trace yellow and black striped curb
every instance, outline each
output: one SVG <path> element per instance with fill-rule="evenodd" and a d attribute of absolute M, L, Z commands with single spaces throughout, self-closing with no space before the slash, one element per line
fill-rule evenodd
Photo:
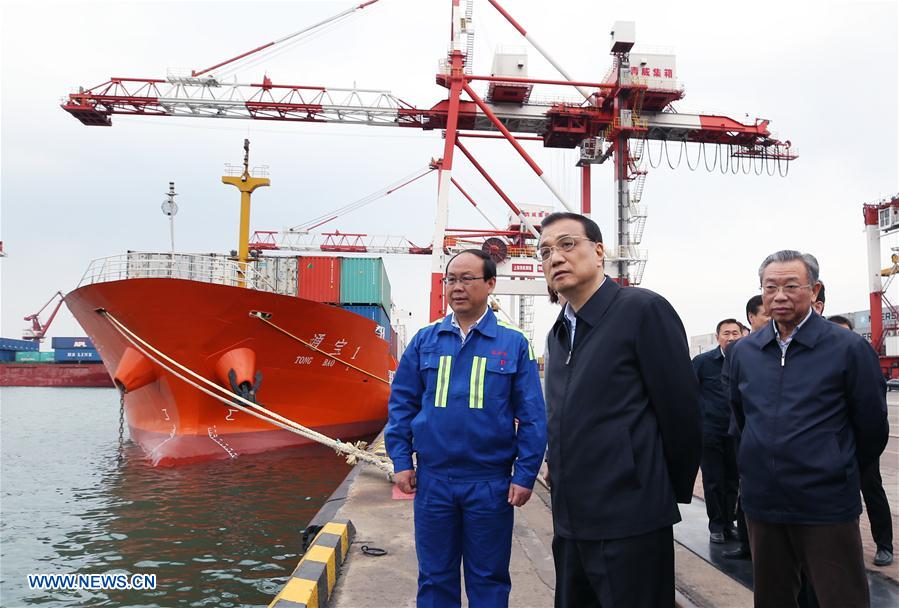
<path fill-rule="evenodd" d="M 378 456 L 387 457 L 385 442 L 383 435 L 380 435 L 372 444 L 369 448 L 371 452 Z"/>
<path fill-rule="evenodd" d="M 349 520 L 335 520 L 326 524 L 322 528 L 308 548 L 291 577 L 269 605 L 269 608 L 323 608 L 327 606 L 335 585 L 338 569 L 346 559 L 349 547 L 355 534 L 355 528 Z"/>

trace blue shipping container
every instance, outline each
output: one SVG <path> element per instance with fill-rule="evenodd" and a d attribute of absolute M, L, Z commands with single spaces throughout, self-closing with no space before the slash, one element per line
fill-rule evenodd
<path fill-rule="evenodd" d="M 359 305 L 347 305 L 340 307 L 345 310 L 349 311 L 374 321 L 383 328 L 381 337 L 389 342 L 390 338 L 390 320 L 388 315 L 381 306 Z"/>
<path fill-rule="evenodd" d="M 12 339 L 8 338 L 0 338 L 0 351 L 39 351 L 39 342 L 37 341 Z"/>
<path fill-rule="evenodd" d="M 53 337 L 51 344 L 53 349 L 94 349 L 94 346 L 90 338 L 86 337 Z"/>
<path fill-rule="evenodd" d="M 56 349 L 54 353 L 54 360 L 57 362 L 100 362 L 101 358 L 97 350 L 91 349 L 77 348 L 79 349 Z"/>
<path fill-rule="evenodd" d="M 16 353 L 15 351 L 4 350 L 0 350 L 0 362 L 10 362 L 15 361 L 15 357 Z"/>

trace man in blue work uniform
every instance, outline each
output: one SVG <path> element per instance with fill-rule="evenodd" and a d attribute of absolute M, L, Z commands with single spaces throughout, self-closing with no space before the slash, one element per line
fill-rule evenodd
<path fill-rule="evenodd" d="M 417 491 L 414 504 L 416 549 L 419 563 L 418 607 L 461 606 L 460 565 L 462 561 L 469 606 L 507 607 L 511 584 L 509 572 L 514 506 L 522 506 L 528 500 L 546 448 L 545 408 L 534 351 L 521 329 L 498 320 L 487 304 L 496 282 L 496 265 L 486 253 L 472 249 L 458 254 L 449 261 L 444 279 L 451 314 L 420 330 L 406 348 L 392 384 L 386 439 L 387 450 L 394 464 L 397 485 L 403 492 Z M 417 472 L 413 467 L 412 452 L 417 457 Z"/>

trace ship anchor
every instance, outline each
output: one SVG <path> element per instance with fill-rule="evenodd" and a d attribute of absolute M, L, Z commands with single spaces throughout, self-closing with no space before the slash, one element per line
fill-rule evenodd
<path fill-rule="evenodd" d="M 256 399 L 256 395 L 261 384 L 263 376 L 261 369 L 256 371 L 253 382 L 244 381 L 239 384 L 237 382 L 237 374 L 232 367 L 228 372 L 228 378 L 232 391 L 244 399 L 253 403 L 258 403 Z"/>

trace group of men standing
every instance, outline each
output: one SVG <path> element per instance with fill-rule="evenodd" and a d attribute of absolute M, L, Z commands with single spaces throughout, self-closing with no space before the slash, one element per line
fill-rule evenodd
<path fill-rule="evenodd" d="M 889 436 L 885 416 L 885 387 L 875 352 L 843 316 L 824 319 L 824 287 L 818 277 L 818 262 L 812 255 L 783 250 L 765 259 L 760 270 L 762 297 L 754 296 L 747 304 L 747 318 L 752 326 L 752 334 L 738 343 L 736 319 L 723 319 L 716 328 L 718 347 L 696 356 L 693 361 L 701 389 L 704 421 L 703 486 L 709 520 L 710 542 L 723 544 L 729 537 L 741 543 L 735 550 L 722 552 L 726 558 L 753 558 L 754 583 L 757 605 L 795 605 L 806 606 L 865 606 L 868 599 L 859 523 L 860 508 L 859 489 L 864 497 L 876 546 L 874 565 L 885 566 L 893 562 L 891 515 L 879 471 L 879 457 Z M 730 414 L 729 429 L 720 423 Z M 739 472 L 731 467 L 739 455 Z"/>
<path fill-rule="evenodd" d="M 418 332 L 407 347 L 393 380 L 386 440 L 400 490 L 415 493 L 415 539 L 419 565 L 418 606 L 460 606 L 462 567 L 469 606 L 507 606 L 511 585 L 509 570 L 514 507 L 527 503 L 544 457 L 551 489 L 556 577 L 555 605 L 565 608 L 674 606 L 673 525 L 681 520 L 677 503 L 690 503 L 700 462 L 709 454 L 735 454 L 729 411 L 712 410 L 701 395 L 697 374 L 714 374 L 712 369 L 693 370 L 682 320 L 664 298 L 648 290 L 621 286 L 604 275 L 604 250 L 600 228 L 586 216 L 556 212 L 544 219 L 537 253 L 549 286 L 565 303 L 548 336 L 545 360 L 545 404 L 532 345 L 518 328 L 498 320 L 487 303 L 496 281 L 495 263 L 480 250 L 467 250 L 450 259 L 445 272 L 446 298 L 453 312 Z M 765 568 L 756 567 L 756 605 L 784 606 L 801 569 L 809 575 L 820 596 L 833 592 L 832 606 L 865 606 L 854 563 L 860 563 L 858 469 L 882 452 L 887 436 L 885 389 L 873 352 L 862 338 L 802 313 L 803 302 L 816 292 L 817 268 L 781 252 L 766 259 L 760 271 L 762 294 L 774 322 L 720 353 L 729 362 L 719 397 L 731 405 L 742 442 L 738 462 L 753 554 L 772 560 Z M 730 534 L 737 493 L 722 480 L 714 533 Z M 718 331 L 732 332 L 726 322 Z"/>

